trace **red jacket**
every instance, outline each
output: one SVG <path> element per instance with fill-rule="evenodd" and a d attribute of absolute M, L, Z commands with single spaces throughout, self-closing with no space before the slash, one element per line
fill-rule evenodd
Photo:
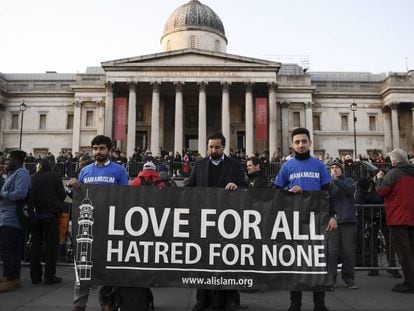
<path fill-rule="evenodd" d="M 151 184 L 155 184 L 155 186 L 160 187 L 165 187 L 167 186 L 165 182 L 161 181 L 159 174 L 159 173 L 153 170 L 144 170 L 139 173 L 137 177 L 130 182 L 131 187 L 132 186 L 142 186 L 142 183 L 140 177 L 142 177 Z"/>
<path fill-rule="evenodd" d="M 387 225 L 392 226 L 398 225 L 407 226 L 414 226 L 414 165 L 407 163 L 401 163 L 396 166 L 391 168 L 383 178 L 378 180 L 376 184 L 376 189 L 381 196 L 384 197 L 384 204 L 386 215 L 386 219 Z"/>

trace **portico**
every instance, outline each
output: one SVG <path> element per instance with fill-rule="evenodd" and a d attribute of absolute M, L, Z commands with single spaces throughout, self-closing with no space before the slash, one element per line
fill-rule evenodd
<path fill-rule="evenodd" d="M 178 152 L 182 154 L 183 150 L 198 151 L 203 157 L 206 153 L 207 134 L 221 130 L 227 139 L 226 154 L 232 149 L 244 148 L 249 156 L 258 149 L 262 150 L 268 147 L 270 154 L 276 151 L 277 145 L 276 139 L 277 117 L 276 101 L 277 73 L 281 64 L 275 62 L 195 49 L 187 49 L 179 51 L 169 52 L 112 61 L 101 63 L 107 75 L 106 91 L 107 95 L 105 126 L 105 135 L 112 136 L 117 117 L 114 113 L 115 98 L 128 97 L 128 109 L 127 138 L 122 143 L 122 147 L 130 156 L 136 147 L 149 148 L 155 155 L 162 150 Z M 268 129 L 268 136 L 272 141 L 255 141 L 254 136 L 255 125 L 254 112 L 255 98 L 266 98 L 269 112 Z M 146 134 L 148 143 L 140 145 L 143 140 L 137 136 Z M 237 139 L 239 135 L 244 136 L 243 143 Z"/>

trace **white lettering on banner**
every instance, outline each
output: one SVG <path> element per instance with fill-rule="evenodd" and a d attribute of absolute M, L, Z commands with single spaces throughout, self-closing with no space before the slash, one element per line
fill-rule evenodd
<path fill-rule="evenodd" d="M 323 258 L 325 257 L 323 245 L 308 245 L 306 251 L 305 246 L 301 245 L 296 245 L 296 248 L 290 245 L 282 245 L 279 249 L 277 245 L 271 245 L 271 249 L 269 245 L 262 245 L 262 266 L 267 266 L 269 265 L 275 267 L 280 265 L 283 266 L 292 266 L 296 260 L 297 261 L 296 266 L 301 267 L 304 260 L 308 266 L 319 267 L 326 267 L 326 262 L 323 262 Z"/>
<path fill-rule="evenodd" d="M 293 214 L 293 239 L 296 240 L 307 240 L 309 239 L 309 235 L 305 234 L 300 234 L 299 229 L 300 231 L 300 215 L 298 211 L 294 211 Z"/>
<path fill-rule="evenodd" d="M 176 237 L 188 238 L 189 236 L 189 232 L 184 232 L 180 231 L 180 226 L 188 226 L 189 222 L 188 218 L 184 220 L 180 218 L 181 214 L 189 214 L 189 209 L 185 209 L 177 208 L 175 209 L 174 210 L 174 221 L 173 232 L 173 236 Z"/>
<path fill-rule="evenodd" d="M 259 212 L 254 210 L 246 210 L 242 211 L 243 215 L 243 222 L 240 215 L 236 210 L 230 209 L 226 209 L 221 212 L 218 217 L 217 224 L 217 229 L 221 237 L 228 239 L 232 239 L 236 238 L 240 235 L 241 231 L 243 235 L 243 239 L 262 239 L 261 231 L 260 230 L 259 225 L 261 222 L 261 216 Z M 214 209 L 201 209 L 201 223 L 200 238 L 207 238 L 207 228 L 212 226 L 212 228 L 216 227 L 216 220 L 209 220 L 208 215 L 216 215 L 217 211 Z M 225 224 L 228 218 L 234 225 L 233 232 L 227 232 L 225 228 Z M 252 236 L 249 235 L 252 230 Z M 243 232 L 242 229 L 242 224 L 243 226 Z"/>
<path fill-rule="evenodd" d="M 114 225 L 115 227 L 115 206 L 111 206 L 109 207 L 109 211 L 108 230 L 108 235 L 124 235 L 124 230 L 115 230 Z"/>
<path fill-rule="evenodd" d="M 285 237 L 285 240 L 290 240 L 292 239 L 291 235 L 287 218 L 285 212 L 278 212 L 275 220 L 272 232 L 271 237 L 272 240 L 276 240 L 277 236 L 279 232 L 283 233 Z"/>
<path fill-rule="evenodd" d="M 116 262 L 120 263 L 124 262 L 145 263 L 150 263 L 150 260 L 157 264 L 196 264 L 202 259 L 202 249 L 198 244 L 192 243 L 174 242 L 170 244 L 166 242 L 156 241 L 158 242 L 146 241 L 135 241 L 125 242 L 121 240 L 116 242 L 109 240 L 107 242 L 107 262 Z M 247 257 L 251 257 L 252 253 L 242 249 L 242 253 Z M 125 254 L 123 253 L 124 249 L 128 249 Z"/>

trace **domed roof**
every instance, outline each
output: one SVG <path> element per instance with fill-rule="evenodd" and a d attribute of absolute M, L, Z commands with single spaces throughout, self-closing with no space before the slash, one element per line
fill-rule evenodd
<path fill-rule="evenodd" d="M 201 3 L 197 0 L 192 0 L 187 3 L 179 7 L 171 14 L 166 23 L 164 28 L 163 37 L 174 32 L 188 30 L 201 30 L 215 33 L 223 37 L 227 41 L 223 24 L 218 15 L 209 7 Z"/>

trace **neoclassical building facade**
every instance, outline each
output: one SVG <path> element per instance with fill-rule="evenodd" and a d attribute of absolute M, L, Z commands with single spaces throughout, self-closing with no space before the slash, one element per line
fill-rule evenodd
<path fill-rule="evenodd" d="M 96 134 L 104 134 L 112 137 L 119 148 L 131 156 L 135 147 L 150 149 L 155 155 L 162 150 L 182 152 L 188 150 L 206 154 L 207 137 L 210 132 L 222 131 L 227 139 L 226 151 L 244 149 L 247 155 L 268 150 L 270 154 L 289 154 L 290 132 L 300 126 L 311 129 L 314 154 L 324 157 L 328 154 L 335 157 L 355 153 L 366 155 L 378 151 L 387 152 L 397 147 L 413 152 L 414 138 L 414 72 L 377 74 L 361 72 L 310 72 L 296 64 L 288 64 L 227 53 L 227 39 L 222 21 L 212 9 L 197 0 L 191 0 L 176 9 L 167 20 L 161 39 L 162 52 L 158 53 L 102 62 L 100 67 L 88 67 L 85 73 L 69 74 L 50 72 L 42 74 L 16 74 L 0 73 L 0 149 L 17 148 L 21 142 L 23 150 L 37 154 L 49 152 L 90 150 L 90 141 Z M 23 101 L 28 106 L 23 114 L 19 109 Z M 350 111 L 353 102 L 358 106 L 356 112 Z"/>

